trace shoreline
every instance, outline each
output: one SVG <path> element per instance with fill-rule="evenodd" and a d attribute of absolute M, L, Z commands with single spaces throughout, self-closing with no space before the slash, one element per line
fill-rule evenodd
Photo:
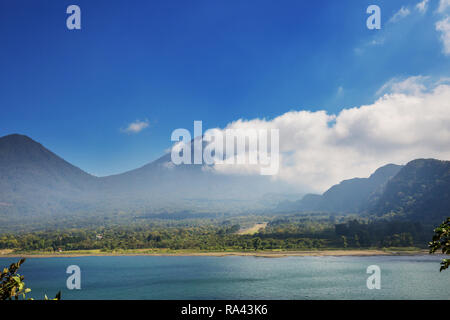
<path fill-rule="evenodd" d="M 367 249 L 365 250 L 328 250 L 306 251 L 275 251 L 238 252 L 240 251 L 232 252 L 233 251 L 227 252 L 82 252 L 78 253 L 74 252 L 60 253 L 10 253 L 0 254 L 0 258 L 61 258 L 65 257 L 69 258 L 78 257 L 84 257 L 93 256 L 97 257 L 108 256 L 175 256 L 179 257 L 184 256 L 209 256 L 216 257 L 239 256 L 248 256 L 268 258 L 297 257 L 315 257 L 334 256 L 338 257 L 343 256 L 400 256 L 423 255 L 427 255 L 429 254 L 428 250 L 396 250 L 388 251 L 373 249 Z"/>

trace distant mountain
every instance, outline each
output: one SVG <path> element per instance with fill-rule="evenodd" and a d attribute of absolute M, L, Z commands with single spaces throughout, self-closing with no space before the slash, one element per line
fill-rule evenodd
<path fill-rule="evenodd" d="M 14 211 L 24 214 L 31 213 L 29 209 L 35 209 L 39 211 L 56 210 L 69 207 L 76 207 L 80 204 L 80 200 L 92 191 L 95 187 L 97 178 L 88 174 L 64 160 L 45 148 L 40 144 L 23 135 L 14 134 L 0 138 L 0 209 L 15 209 Z"/>
<path fill-rule="evenodd" d="M 62 186 L 59 184 L 69 181 L 71 185 L 81 189 L 85 184 L 95 180 L 95 178 L 64 160 L 42 146 L 42 145 L 23 135 L 15 134 L 0 138 L 0 167 L 2 170 L 2 182 L 9 178 L 14 178 L 14 183 L 25 184 L 47 182 L 40 187 L 49 187 Z M 18 181 L 17 177 L 22 178 Z"/>
<path fill-rule="evenodd" d="M 290 204 L 290 209 L 302 211 L 315 211 L 339 213 L 354 213 L 361 212 L 367 205 L 367 203 L 373 193 L 382 189 L 389 179 L 396 175 L 403 166 L 392 164 L 388 164 L 378 169 L 368 178 L 357 178 L 345 180 L 338 184 L 333 186 L 321 195 L 311 194 L 307 194 L 300 200 Z M 285 202 L 285 208 L 289 208 Z"/>
<path fill-rule="evenodd" d="M 311 211 L 335 213 L 355 213 L 381 216 L 388 214 L 410 220 L 437 223 L 450 216 L 450 161 L 443 161 L 432 159 L 416 159 L 403 166 L 389 164 L 378 169 L 368 178 L 357 178 L 343 181 L 327 190 L 323 195 L 307 194 L 301 200 L 294 202 L 285 202 L 279 204 L 278 211 L 303 212 Z"/>
<path fill-rule="evenodd" d="M 63 215 L 68 213 L 117 214 L 147 215 L 168 212 L 241 212 L 267 207 L 267 203 L 260 202 L 262 195 L 269 193 L 284 193 L 290 190 L 281 183 L 267 183 L 270 178 L 262 176 L 219 175 L 203 165 L 184 165 L 174 166 L 171 162 L 171 155 L 167 154 L 143 167 L 120 174 L 101 178 L 93 176 L 72 165 L 30 138 L 22 135 L 14 134 L 0 138 L 0 215 L 27 216 L 48 216 Z"/>
<path fill-rule="evenodd" d="M 367 205 L 367 211 L 371 213 L 379 215 L 393 212 L 398 213 L 402 213 L 410 219 L 433 221 L 440 222 L 444 218 L 450 216 L 450 161 L 443 161 L 432 159 L 418 159 L 410 162 L 406 165 L 391 179 L 387 183 L 381 192 L 372 196 Z"/>
<path fill-rule="evenodd" d="M 412 161 L 404 166 L 389 164 L 378 169 L 369 177 L 345 180 L 329 189 L 322 195 L 308 194 L 298 200 L 302 196 L 294 193 L 286 184 L 269 181 L 271 177 L 261 176 L 223 175 L 215 173 L 209 167 L 201 165 L 172 165 L 170 153 L 140 168 L 116 175 L 101 178 L 93 176 L 72 165 L 33 140 L 23 135 L 14 134 L 0 138 L 0 228 L 14 220 L 17 225 L 63 218 L 68 223 L 77 218 L 89 216 L 98 219 L 117 221 L 123 218 L 132 219 L 170 214 L 184 216 L 194 213 L 205 215 L 218 215 L 226 213 L 285 212 L 319 211 L 333 213 L 354 213 L 380 215 L 393 213 L 415 220 L 438 220 L 450 215 L 450 162 L 431 159 L 420 159 Z"/>
<path fill-rule="evenodd" d="M 139 207 L 148 212 L 182 211 L 239 212 L 246 212 L 250 210 L 267 208 L 269 201 L 261 201 L 261 197 L 266 194 L 287 193 L 291 190 L 288 185 L 281 182 L 271 182 L 270 177 L 257 175 L 253 176 L 246 176 L 229 174 L 218 174 L 207 165 L 189 164 L 174 165 L 171 160 L 171 154 L 169 153 L 156 160 L 139 168 L 120 174 L 101 178 L 102 189 L 109 195 L 111 200 L 115 203 L 116 208 L 133 209 Z M 193 145 L 191 155 L 193 159 Z M 203 142 L 203 147 L 207 146 Z"/>

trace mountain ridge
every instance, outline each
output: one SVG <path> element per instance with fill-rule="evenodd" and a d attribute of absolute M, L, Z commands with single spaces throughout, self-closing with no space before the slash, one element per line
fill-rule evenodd
<path fill-rule="evenodd" d="M 70 210 L 114 212 L 123 211 L 139 213 L 194 210 L 219 210 L 223 211 L 238 210 L 247 210 L 263 206 L 258 203 L 261 193 L 265 192 L 267 176 L 247 177 L 220 175 L 207 170 L 201 165 L 189 165 L 169 166 L 171 155 L 169 153 L 141 167 L 118 174 L 102 177 L 96 177 L 71 164 L 44 147 L 43 145 L 24 135 L 14 134 L 0 138 L 0 203 L 12 204 L 7 209 L 0 207 L 5 211 L 14 212 L 13 208 L 17 208 L 16 212 L 34 214 L 47 211 L 52 213 L 63 212 L 70 206 Z M 224 201 L 232 199 L 242 201 L 240 209 L 233 204 L 227 206 Z M 195 201 L 199 198 L 207 198 L 214 202 L 207 203 Z M 274 183 L 268 191 L 275 191 L 278 187 Z M 280 185 L 280 189 L 287 187 Z"/>
<path fill-rule="evenodd" d="M 377 169 L 367 178 L 355 178 L 343 180 L 338 184 L 332 186 L 321 195 L 315 194 L 308 194 L 294 203 L 284 203 L 284 209 L 296 209 L 302 211 L 316 211 L 336 213 L 352 213 L 361 212 L 372 194 L 383 187 L 386 182 L 392 177 L 398 173 L 403 166 L 392 164 L 387 164 Z"/>
<path fill-rule="evenodd" d="M 191 212 L 244 213 L 293 211 L 297 212 L 316 211 L 335 213 L 351 213 L 381 216 L 392 212 L 408 216 L 412 219 L 439 219 L 449 214 L 450 200 L 450 161 L 431 159 L 415 159 L 403 165 L 388 164 L 377 169 L 367 178 L 356 178 L 344 180 L 330 188 L 321 195 L 307 194 L 301 200 L 280 202 L 280 195 L 293 193 L 289 186 L 268 182 L 267 177 L 253 176 L 216 175 L 200 165 L 169 166 L 171 154 L 166 154 L 144 166 L 119 174 L 103 177 L 96 177 L 71 164 L 29 137 L 17 134 L 0 137 L 0 218 L 13 217 L 19 220 L 23 217 L 54 217 L 68 213 L 113 216 L 124 213 L 133 216 L 168 213 Z M 276 196 L 264 197 L 265 193 Z"/>

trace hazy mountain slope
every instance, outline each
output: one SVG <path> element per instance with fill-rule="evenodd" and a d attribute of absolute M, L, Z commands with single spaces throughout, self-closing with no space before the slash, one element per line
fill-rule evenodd
<path fill-rule="evenodd" d="M 432 159 L 419 159 L 409 162 L 406 166 L 389 165 L 379 168 L 368 178 L 357 178 L 343 181 L 327 190 L 323 195 L 307 194 L 300 201 L 292 202 L 288 206 L 284 203 L 281 209 L 288 211 L 312 211 L 371 214 L 380 216 L 391 213 L 395 216 L 410 220 L 437 223 L 450 216 L 450 161 L 443 161 Z"/>
<path fill-rule="evenodd" d="M 82 198 L 95 188 L 96 178 L 67 162 L 28 137 L 21 135 L 15 134 L 0 138 L 0 200 L 2 209 L 8 209 L 12 207 L 24 214 L 33 214 L 33 210 L 39 211 L 51 210 L 79 204 L 78 199 Z"/>
<path fill-rule="evenodd" d="M 292 192 L 291 188 L 283 182 L 274 182 L 267 176 L 219 174 L 210 167 L 203 165 L 188 164 L 174 165 L 171 161 L 171 154 L 169 153 L 156 160 L 139 168 L 117 175 L 101 178 L 102 189 L 115 196 L 115 200 L 120 199 L 127 201 L 134 199 L 141 203 L 147 201 L 149 209 L 157 210 L 161 208 L 178 208 L 183 211 L 188 210 L 206 210 L 228 212 L 240 212 L 253 209 L 261 209 L 267 206 L 267 202 L 261 201 L 262 196 L 269 193 L 287 193 Z M 193 163 L 194 147 L 191 140 L 191 157 Z M 205 141 L 202 148 L 206 146 Z"/>
<path fill-rule="evenodd" d="M 391 164 L 378 168 L 369 178 L 356 178 L 343 181 L 337 185 L 333 186 L 322 195 L 321 207 L 327 211 L 348 212 L 357 212 L 362 210 L 372 193 L 381 188 L 393 177 L 398 173 L 402 166 Z"/>
<path fill-rule="evenodd" d="M 75 213 L 88 213 L 109 214 L 122 211 L 128 214 L 151 214 L 165 212 L 207 211 L 216 212 L 242 212 L 257 208 L 262 209 L 266 204 L 260 200 L 264 194 L 276 191 L 280 193 L 289 191 L 288 187 L 280 183 L 268 183 L 269 177 L 255 176 L 220 175 L 201 165 L 184 165 L 174 166 L 171 162 L 171 155 L 167 154 L 143 167 L 113 176 L 99 178 L 92 176 L 70 164 L 28 137 L 20 135 L 10 135 L 0 138 L 0 214 L 13 214 L 17 216 L 30 215 L 36 216 Z"/>
<path fill-rule="evenodd" d="M 104 216 L 113 219 L 120 217 L 146 216 L 168 212 L 177 213 L 184 212 L 239 213 L 252 212 L 256 209 L 269 210 L 274 201 L 266 194 L 280 195 L 292 193 L 291 189 L 283 183 L 270 182 L 270 177 L 260 176 L 220 175 L 202 165 L 172 165 L 168 154 L 140 168 L 109 177 L 97 178 L 72 165 L 26 136 L 14 134 L 0 138 L 0 224 L 13 218 L 18 222 L 23 217 L 63 217 Z M 379 168 L 368 178 L 357 178 L 343 181 L 327 190 L 323 195 L 307 195 L 295 202 L 286 200 L 278 211 L 321 211 L 326 212 L 365 213 L 381 215 L 392 212 L 401 213 L 412 219 L 438 220 L 450 214 L 450 162 L 431 159 L 413 160 L 404 167 L 391 164 Z"/>
<path fill-rule="evenodd" d="M 340 212 L 351 213 L 360 212 L 365 206 L 372 193 L 382 188 L 390 178 L 396 175 L 403 166 L 389 164 L 377 169 L 369 178 L 357 178 L 345 180 L 338 184 L 333 186 L 322 195 L 308 194 L 304 196 L 301 200 L 296 202 L 291 205 L 291 209 L 302 211 Z"/>
<path fill-rule="evenodd" d="M 381 193 L 374 195 L 370 200 L 368 206 L 368 212 L 380 215 L 391 212 L 404 213 L 408 218 L 416 220 L 440 221 L 450 215 L 450 161 L 443 161 L 432 159 L 418 159 L 410 162 L 401 169 L 398 174 L 389 181 Z"/>
<path fill-rule="evenodd" d="M 49 184 L 42 187 L 53 187 L 70 180 L 72 185 L 81 188 L 88 182 L 94 181 L 94 177 L 67 162 L 42 146 L 42 145 L 23 135 L 14 134 L 0 138 L 0 167 L 4 175 L 3 178 L 15 178 L 12 182 L 21 184 L 31 182 L 36 178 L 38 183 L 45 181 Z M 16 178 L 20 176 L 21 180 Z"/>

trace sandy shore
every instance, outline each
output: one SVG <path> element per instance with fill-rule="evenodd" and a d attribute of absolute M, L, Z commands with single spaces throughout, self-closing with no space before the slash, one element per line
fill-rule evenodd
<path fill-rule="evenodd" d="M 318 250 L 316 251 L 271 251 L 243 252 L 183 252 L 163 253 L 157 252 L 153 253 L 145 252 L 104 253 L 100 252 L 83 252 L 77 253 L 73 252 L 49 253 L 24 253 L 24 254 L 9 252 L 0 253 L 0 257 L 7 257 L 40 258 L 63 257 L 105 256 L 213 256 L 217 257 L 234 256 L 250 256 L 270 258 L 279 258 L 283 257 L 296 256 L 300 257 L 305 256 L 365 256 L 394 255 L 428 255 L 428 250 L 402 251 L 365 250 Z"/>

